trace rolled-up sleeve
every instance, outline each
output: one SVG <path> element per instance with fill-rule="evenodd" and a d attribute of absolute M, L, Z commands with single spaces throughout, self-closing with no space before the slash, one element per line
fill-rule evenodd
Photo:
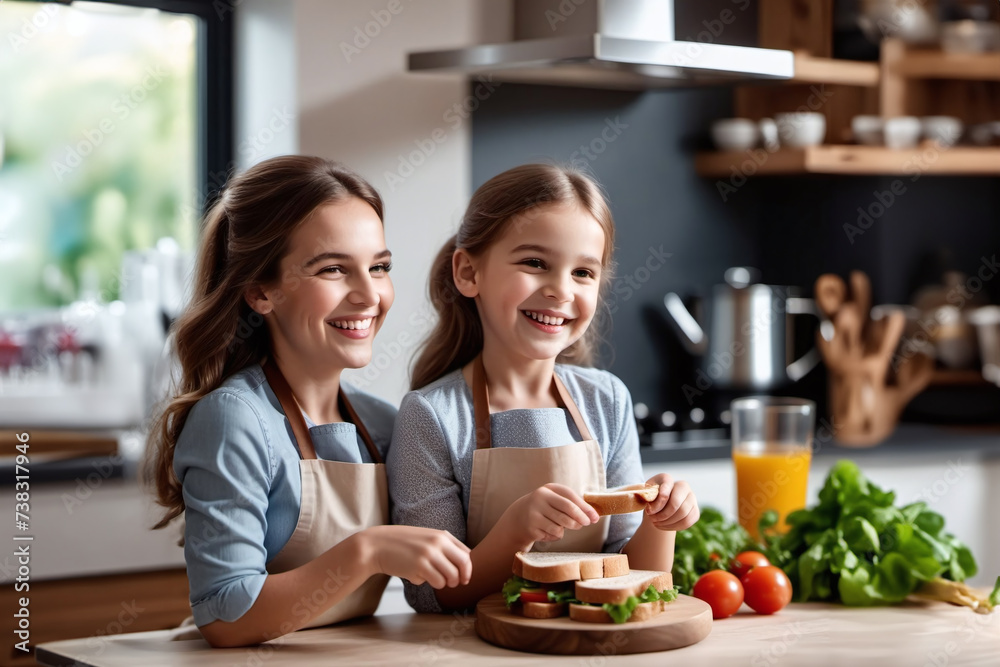
<path fill-rule="evenodd" d="M 444 432 L 434 411 L 425 398 L 417 392 L 412 392 L 404 398 L 397 416 L 387 463 L 388 482 L 393 509 L 392 516 L 394 524 L 416 526 L 446 530 L 464 542 L 466 534 L 466 523 L 462 499 L 462 490 L 456 479 L 451 456 Z M 408 602 L 417 612 L 438 612 L 443 611 L 429 583 L 418 586 L 404 580 L 404 591 Z"/>
<path fill-rule="evenodd" d="M 633 408 L 630 394 L 620 379 L 611 375 L 614 400 L 614 436 L 610 445 L 609 456 L 606 478 L 608 489 L 645 481 L 640 458 L 638 433 L 633 416 Z M 638 512 L 610 516 L 609 533 L 605 546 L 605 552 L 619 552 L 628 542 L 640 526 L 643 514 Z"/>
<path fill-rule="evenodd" d="M 217 620 L 236 621 L 252 607 L 266 580 L 264 539 L 267 527 L 266 512 L 273 471 L 266 431 L 261 420 L 250 404 L 235 394 L 217 391 L 199 401 L 190 412 L 175 449 L 174 469 L 182 485 L 185 505 L 185 553 L 194 621 L 199 627 Z"/>

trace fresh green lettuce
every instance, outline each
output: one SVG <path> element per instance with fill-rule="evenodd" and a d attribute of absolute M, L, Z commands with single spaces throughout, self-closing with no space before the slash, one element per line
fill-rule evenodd
<path fill-rule="evenodd" d="M 519 600 L 522 588 L 537 588 L 540 584 L 521 578 L 513 574 L 504 584 L 501 591 L 508 608 L 515 602 Z"/>
<path fill-rule="evenodd" d="M 627 621 L 639 604 L 651 602 L 661 601 L 669 603 L 677 599 L 678 592 L 676 587 L 670 588 L 663 591 L 657 591 L 654 586 L 650 585 L 645 591 L 638 596 L 629 596 L 625 602 L 620 604 L 614 604 L 606 603 L 601 606 L 611 617 L 615 623 L 623 623 Z"/>
<path fill-rule="evenodd" d="M 951 534 L 944 532 L 944 518 L 919 501 L 897 508 L 894 492 L 882 490 L 867 480 L 853 462 L 841 460 L 832 468 L 819 495 L 819 503 L 811 508 L 792 512 L 786 520 L 791 529 L 782 537 L 770 530 L 777 522 L 777 513 L 767 512 L 759 524 L 767 545 L 764 550 L 770 561 L 783 569 L 792 581 L 797 600 L 839 601 L 852 606 L 867 606 L 898 603 L 936 576 L 959 582 L 976 574 L 978 567 L 969 548 Z"/>

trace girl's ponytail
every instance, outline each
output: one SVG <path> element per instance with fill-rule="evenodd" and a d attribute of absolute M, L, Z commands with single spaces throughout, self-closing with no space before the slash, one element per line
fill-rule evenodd
<path fill-rule="evenodd" d="M 430 299 L 439 317 L 437 324 L 425 342 L 413 368 L 411 389 L 422 387 L 470 362 L 482 350 L 483 340 L 482 327 L 474 300 L 461 294 L 454 284 L 452 269 L 452 258 L 457 246 L 457 236 L 453 236 L 444 245 L 438 253 L 432 265 L 429 286 Z"/>

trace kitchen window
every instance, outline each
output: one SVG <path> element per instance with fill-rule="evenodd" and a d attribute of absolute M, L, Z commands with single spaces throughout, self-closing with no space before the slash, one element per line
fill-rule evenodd
<path fill-rule="evenodd" d="M 182 254 L 195 248 L 200 217 L 232 163 L 231 50 L 234 1 L 127 0 L 123 2 L 40 2 L 4 0 L 0 4 L 0 272 L 0 313 L 53 308 L 84 298 L 108 303 L 120 298 L 127 287 L 122 273 L 125 254 L 157 248 Z"/>

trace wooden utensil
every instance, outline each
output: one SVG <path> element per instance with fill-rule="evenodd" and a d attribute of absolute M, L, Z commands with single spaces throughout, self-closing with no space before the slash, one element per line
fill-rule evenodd
<path fill-rule="evenodd" d="M 855 271 L 850 275 L 851 293 L 848 298 L 845 283 L 837 276 L 828 273 L 817 279 L 815 289 L 817 302 L 833 323 L 834 333 L 829 342 L 817 333 L 817 346 L 829 372 L 829 402 L 835 437 L 844 444 L 855 446 L 872 446 L 890 435 L 905 405 L 930 382 L 934 361 L 922 353 L 900 360 L 894 358 L 905 326 L 905 316 L 900 312 L 895 312 L 875 322 L 871 318 L 871 289 L 869 280 L 863 272 Z M 894 381 L 889 371 L 894 365 L 896 369 Z"/>
<path fill-rule="evenodd" d="M 526 652 L 568 655 L 608 655 L 608 647 L 614 647 L 615 654 L 626 654 L 662 651 L 695 644 L 709 635 L 712 628 L 712 608 L 702 600 L 684 595 L 667 605 L 662 613 L 648 621 L 604 624 L 573 621 L 568 616 L 551 619 L 532 619 L 517 615 L 507 608 L 500 593 L 485 598 L 477 604 L 475 629 L 478 635 L 487 642 L 503 647 Z"/>

